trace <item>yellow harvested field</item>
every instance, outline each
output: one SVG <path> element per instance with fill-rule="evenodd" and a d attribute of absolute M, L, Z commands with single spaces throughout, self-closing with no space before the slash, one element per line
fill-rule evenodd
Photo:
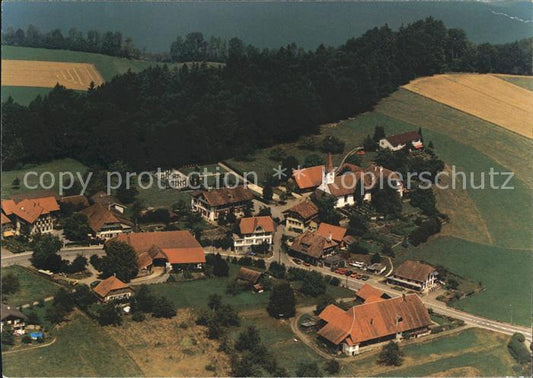
<path fill-rule="evenodd" d="M 31 87 L 39 87 L 52 88 L 58 83 L 69 89 L 82 90 L 87 90 L 91 81 L 97 86 L 104 82 L 102 77 L 93 64 L 81 63 L 38 61 L 14 60 L 2 60 L 1 86 L 8 86 Z"/>
<path fill-rule="evenodd" d="M 404 86 L 408 90 L 498 125 L 508 130 L 529 138 L 533 138 L 533 92 L 499 78 L 490 74 L 445 74 L 417 79 Z"/>

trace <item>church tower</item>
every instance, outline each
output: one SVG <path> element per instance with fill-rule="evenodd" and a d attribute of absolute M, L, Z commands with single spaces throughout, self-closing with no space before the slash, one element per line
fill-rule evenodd
<path fill-rule="evenodd" d="M 322 182 L 320 186 L 319 185 L 319 189 L 329 194 L 329 190 L 328 185 L 334 183 L 335 177 L 335 170 L 333 165 L 333 161 L 331 153 L 328 153 L 327 161 L 325 166 L 323 169 L 322 178 Z"/>

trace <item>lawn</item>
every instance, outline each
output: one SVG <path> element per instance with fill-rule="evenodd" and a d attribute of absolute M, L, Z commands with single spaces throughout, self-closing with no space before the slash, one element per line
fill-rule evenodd
<path fill-rule="evenodd" d="M 58 190 L 59 172 L 72 172 L 75 176 L 78 171 L 81 175 L 88 169 L 81 163 L 72 159 L 60 159 L 36 165 L 32 164 L 25 165 L 23 168 L 17 170 L 7 171 L 2 171 L 2 183 L 1 188 L 2 194 L 2 198 L 8 198 L 10 195 L 22 193 L 32 190 L 24 186 L 24 175 L 29 172 L 35 172 L 39 175 L 45 172 L 50 172 L 54 175 L 55 183 L 53 189 Z M 39 177 L 32 174 L 28 176 L 28 185 L 31 186 L 39 185 Z M 15 178 L 19 178 L 20 182 L 20 189 L 12 189 L 12 183 Z M 51 184 L 50 178 L 45 176 L 43 184 L 47 186 Z"/>
<path fill-rule="evenodd" d="M 476 282 L 480 281 L 485 288 L 482 292 L 452 303 L 456 308 L 479 315 L 506 322 L 511 322 L 522 325 L 529 325 L 532 310 L 531 303 L 528 299 L 531 295 L 531 289 L 529 283 L 531 272 L 532 255 L 530 251 L 512 250 L 470 242 L 450 237 L 441 237 L 433 241 L 415 248 L 410 248 L 397 257 L 396 264 L 406 259 L 419 259 L 434 264 L 441 264 L 454 273 Z"/>
<path fill-rule="evenodd" d="M 142 372 L 125 350 L 109 337 L 104 329 L 82 314 L 76 313 L 71 316 L 71 322 L 54 332 L 57 340 L 53 345 L 39 349 L 3 355 L 3 373 L 7 376 L 142 376 Z"/>
<path fill-rule="evenodd" d="M 2 268 L 1 273 L 3 275 L 10 273 L 16 276 L 19 280 L 20 288 L 16 293 L 9 295 L 4 295 L 3 297 L 9 305 L 18 306 L 29 303 L 32 303 L 54 295 L 61 286 L 45 278 L 31 272 L 20 266 L 15 265 Z"/>
<path fill-rule="evenodd" d="M 50 92 L 51 88 L 31 87 L 1 86 L 1 101 L 3 102 L 7 100 L 10 96 L 18 103 L 22 105 L 27 105 L 39 95 L 44 96 Z"/>
<path fill-rule="evenodd" d="M 155 294 L 167 296 L 178 308 L 206 308 L 209 296 L 213 294 L 218 294 L 222 296 L 224 301 L 230 304 L 239 311 L 261 309 L 266 308 L 270 295 L 268 291 L 260 294 L 253 293 L 250 289 L 233 296 L 226 293 L 226 286 L 235 278 L 240 266 L 231 263 L 229 277 L 215 277 L 207 279 L 186 282 L 166 283 L 150 286 L 150 288 Z M 353 292 L 347 289 L 328 285 L 328 293 L 334 297 L 348 297 L 353 296 Z M 316 303 L 316 298 L 297 295 L 297 306 L 308 305 L 312 305 Z"/>
<path fill-rule="evenodd" d="M 418 342 L 402 347 L 404 355 L 404 364 L 400 367 L 386 367 L 376 363 L 377 356 L 375 354 L 366 358 L 362 355 L 357 361 L 343 366 L 340 374 L 363 376 L 369 375 L 388 376 L 427 376 L 431 375 L 460 376 L 500 376 L 513 375 L 512 366 L 514 361 L 507 350 L 506 344 L 509 337 L 482 329 L 469 329 L 458 333 L 431 340 Z"/>
<path fill-rule="evenodd" d="M 190 194 L 184 191 L 172 189 L 159 189 L 156 182 L 153 186 L 147 189 L 145 189 L 138 187 L 138 194 L 137 198 L 143 203 L 145 207 L 152 207 L 157 208 L 162 207 L 166 207 L 170 208 L 174 204 L 181 200 L 182 200 L 189 204 L 191 200 Z"/>

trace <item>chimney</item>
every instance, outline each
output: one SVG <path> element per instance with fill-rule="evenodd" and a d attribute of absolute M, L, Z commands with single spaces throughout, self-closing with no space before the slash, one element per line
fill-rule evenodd
<path fill-rule="evenodd" d="M 372 317 L 370 320 L 370 325 L 373 325 L 374 322 Z"/>
<path fill-rule="evenodd" d="M 333 164 L 332 157 L 331 153 L 328 153 L 328 155 L 326 167 L 326 172 L 328 173 L 332 171 L 333 171 Z"/>
<path fill-rule="evenodd" d="M 331 242 L 332 240 L 332 234 L 330 230 L 328 237 L 328 241 Z"/>
<path fill-rule="evenodd" d="M 403 294 L 402 295 L 402 301 L 404 301 L 405 303 L 406 297 L 405 293 Z"/>

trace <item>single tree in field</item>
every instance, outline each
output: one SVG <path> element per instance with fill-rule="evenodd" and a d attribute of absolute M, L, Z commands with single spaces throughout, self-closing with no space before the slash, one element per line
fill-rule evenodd
<path fill-rule="evenodd" d="M 311 362 L 313 363 L 300 363 L 296 371 L 296 376 L 299 377 L 319 377 L 323 376 L 323 375 L 317 363 L 315 362 Z"/>
<path fill-rule="evenodd" d="M 8 273 L 4 275 L 3 275 L 1 280 L 2 286 L 2 293 L 5 294 L 11 294 L 15 293 L 19 290 L 20 286 L 19 278 L 12 273 Z"/>
<path fill-rule="evenodd" d="M 295 298 L 293 290 L 288 282 L 284 282 L 275 286 L 272 291 L 267 308 L 268 313 L 273 317 L 278 318 L 289 318 L 295 316 Z"/>
<path fill-rule="evenodd" d="M 229 274 L 229 267 L 226 261 L 222 258 L 220 254 L 216 253 L 214 261 L 213 274 L 218 277 L 227 277 Z"/>
<path fill-rule="evenodd" d="M 391 341 L 383 347 L 380 353 L 378 361 L 379 363 L 384 364 L 388 366 L 400 366 L 402 363 L 401 352 L 399 348 L 398 344 L 393 341 Z"/>
<path fill-rule="evenodd" d="M 114 303 L 110 302 L 103 305 L 99 308 L 97 317 L 99 324 L 103 326 L 108 325 L 118 325 L 122 324 L 122 318 L 120 310 Z"/>
<path fill-rule="evenodd" d="M 374 142 L 378 143 L 380 140 L 386 137 L 385 131 L 383 126 L 375 126 L 373 137 Z"/>
<path fill-rule="evenodd" d="M 152 311 L 153 317 L 164 318 L 171 318 L 176 315 L 176 310 L 174 306 L 167 297 L 162 296 L 155 299 Z"/>

